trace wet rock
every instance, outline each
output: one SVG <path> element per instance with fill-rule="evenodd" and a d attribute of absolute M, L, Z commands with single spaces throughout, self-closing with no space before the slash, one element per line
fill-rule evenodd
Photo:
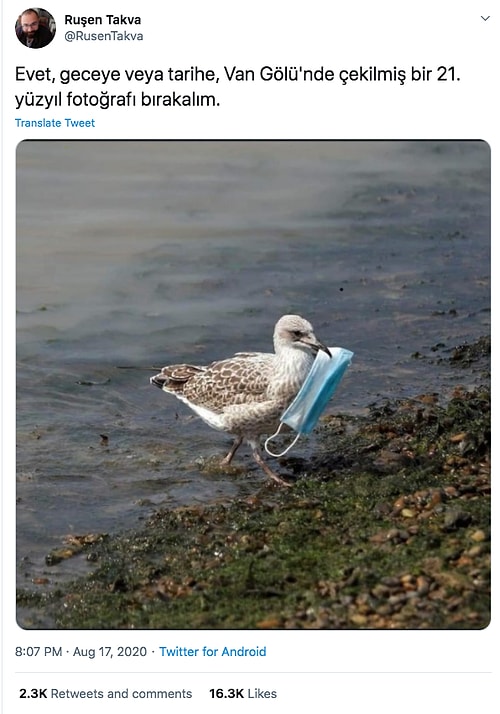
<path fill-rule="evenodd" d="M 446 531 L 452 531 L 466 527 L 472 522 L 472 517 L 469 513 L 455 508 L 450 508 L 446 510 L 444 518 L 443 527 Z"/>

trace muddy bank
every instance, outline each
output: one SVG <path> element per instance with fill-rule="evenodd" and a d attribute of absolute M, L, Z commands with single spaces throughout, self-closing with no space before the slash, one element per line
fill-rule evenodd
<path fill-rule="evenodd" d="M 457 385 L 448 399 L 434 393 L 371 405 L 368 416 L 331 416 L 322 420 L 318 429 L 318 451 L 311 461 L 289 458 L 280 460 L 282 473 L 289 473 L 295 487 L 285 490 L 263 480 L 259 491 L 244 499 L 214 505 L 157 510 L 139 529 L 115 535 L 93 534 L 72 537 L 47 556 L 47 566 L 66 557 L 87 558 L 92 573 L 60 589 L 50 591 L 50 577 L 40 579 L 38 591 L 18 590 L 19 625 L 28 628 L 154 629 L 425 628 L 479 629 L 488 625 L 490 614 L 490 392 L 488 384 L 471 391 L 460 386 L 461 368 L 480 367 L 488 383 L 489 341 L 488 337 L 439 357 L 457 363 Z M 234 478 L 246 478 L 235 469 Z"/>

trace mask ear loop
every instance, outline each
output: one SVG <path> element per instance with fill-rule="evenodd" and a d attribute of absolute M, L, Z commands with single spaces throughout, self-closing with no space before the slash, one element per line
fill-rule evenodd
<path fill-rule="evenodd" d="M 287 453 L 296 443 L 300 437 L 300 432 L 298 432 L 295 438 L 291 444 L 282 452 L 277 454 L 272 452 L 268 447 L 268 442 L 275 438 L 275 437 L 279 435 L 283 422 L 281 422 L 277 430 L 274 434 L 267 438 L 264 444 L 265 451 L 271 456 L 277 458 L 281 457 Z"/>

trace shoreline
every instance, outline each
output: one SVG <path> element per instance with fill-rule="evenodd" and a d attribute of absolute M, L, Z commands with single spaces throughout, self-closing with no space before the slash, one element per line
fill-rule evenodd
<path fill-rule="evenodd" d="M 450 399 L 432 393 L 370 406 L 368 416 L 335 415 L 322 418 L 316 429 L 319 451 L 310 461 L 291 457 L 278 460 L 281 470 L 293 475 L 294 487 L 286 490 L 264 481 L 256 495 L 228 503 L 157 510 L 138 528 L 120 534 L 76 536 L 62 548 L 47 554 L 46 565 L 74 556 L 88 558 L 94 572 L 49 591 L 41 581 L 37 591 L 18 589 L 19 626 L 30 629 L 480 629 L 488 626 L 490 615 L 490 398 L 489 373 L 483 369 L 485 385 L 467 391 L 459 379 L 489 359 L 490 338 L 483 338 L 456 351 L 448 358 L 457 365 L 457 382 Z M 235 479 L 245 477 L 235 469 Z"/>

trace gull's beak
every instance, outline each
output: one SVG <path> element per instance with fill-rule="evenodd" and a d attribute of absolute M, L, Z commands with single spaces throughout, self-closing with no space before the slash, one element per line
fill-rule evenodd
<path fill-rule="evenodd" d="M 331 353 L 328 347 L 322 343 L 318 341 L 317 346 L 318 344 L 318 351 L 321 350 L 325 352 L 330 358 L 332 357 Z"/>
<path fill-rule="evenodd" d="M 313 335 L 309 336 L 302 337 L 299 341 L 311 348 L 315 355 L 320 350 L 324 352 L 331 358 L 332 356 L 330 351 L 327 346 L 326 346 L 321 342 Z"/>

